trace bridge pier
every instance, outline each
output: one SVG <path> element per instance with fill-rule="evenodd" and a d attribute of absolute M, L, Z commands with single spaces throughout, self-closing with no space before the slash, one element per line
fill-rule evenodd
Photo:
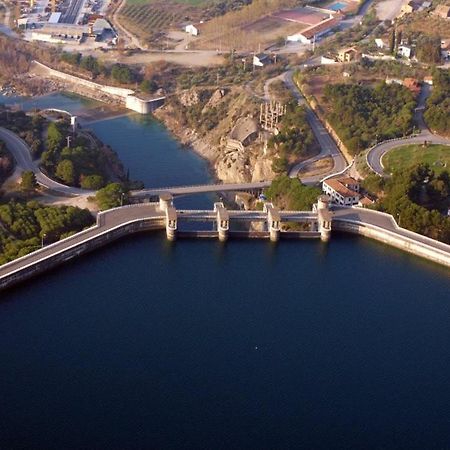
<path fill-rule="evenodd" d="M 215 202 L 214 205 L 214 210 L 217 216 L 217 225 L 219 240 L 224 243 L 228 238 L 229 228 L 229 214 L 222 202 Z"/>
<path fill-rule="evenodd" d="M 165 212 L 166 232 L 167 239 L 170 241 L 174 241 L 176 239 L 177 227 L 177 214 L 176 209 L 173 205 L 173 198 L 171 194 L 163 193 L 165 194 L 161 194 L 159 201 L 159 209 L 163 212 Z"/>
<path fill-rule="evenodd" d="M 278 208 L 275 208 L 272 203 L 264 203 L 264 210 L 267 214 L 267 221 L 269 232 L 270 240 L 273 242 L 277 242 L 279 239 L 281 217 Z"/>
<path fill-rule="evenodd" d="M 331 235 L 332 217 L 330 210 L 329 211 L 330 200 L 329 196 L 325 195 L 321 195 L 318 199 L 317 205 L 318 221 L 318 231 L 320 232 L 322 241 L 325 242 L 329 241 Z"/>

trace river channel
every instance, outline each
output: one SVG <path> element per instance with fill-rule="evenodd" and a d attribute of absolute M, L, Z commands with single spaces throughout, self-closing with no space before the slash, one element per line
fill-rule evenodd
<path fill-rule="evenodd" d="M 450 277 L 447 269 L 363 238 L 335 235 L 327 246 L 319 242 L 294 242 L 230 241 L 226 245 L 206 240 L 182 240 L 170 245 L 162 233 L 149 233 L 124 239 L 0 295 L 0 449 L 353 449 L 427 449 L 450 448 Z M 211 180 L 206 163 L 174 140 L 161 125 L 151 119 L 133 115 L 93 123 L 90 127 L 118 152 L 133 178 L 144 180 L 146 186 L 205 183 Z M 75 108 L 80 100 L 59 95 L 50 100 L 53 107 Z M 187 208 L 211 206 L 211 197 L 180 199 Z"/>

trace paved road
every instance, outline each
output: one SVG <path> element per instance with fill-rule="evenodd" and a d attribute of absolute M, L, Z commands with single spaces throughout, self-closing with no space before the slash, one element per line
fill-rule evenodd
<path fill-rule="evenodd" d="M 164 193 L 169 193 L 175 196 L 194 194 L 219 192 L 236 191 L 248 191 L 261 189 L 271 186 L 271 181 L 262 181 L 260 182 L 249 183 L 221 184 L 198 185 L 192 186 L 186 186 L 170 187 L 147 189 L 131 192 L 131 197 L 139 198 L 140 197 L 156 197 Z"/>
<path fill-rule="evenodd" d="M 51 179 L 41 172 L 35 161 L 32 160 L 30 150 L 27 144 L 13 132 L 4 128 L 0 127 L 0 139 L 4 141 L 6 146 L 13 156 L 16 162 L 17 167 L 22 171 L 31 171 L 35 174 L 38 184 L 46 188 L 64 195 L 73 196 L 87 196 L 95 194 L 96 192 L 77 188 L 66 186 Z"/>
<path fill-rule="evenodd" d="M 163 225 L 159 221 L 164 220 L 164 215 L 158 208 L 157 203 L 128 206 L 111 210 L 103 213 L 100 224 L 83 231 L 63 240 L 50 245 L 9 263 L 0 266 L 0 287 L 2 283 L 2 279 L 16 272 L 35 265 L 63 252 L 72 249 L 77 250 L 63 260 L 69 259 L 81 253 L 86 248 L 85 244 L 91 240 L 100 236 L 107 232 L 131 222 L 138 222 L 154 218 L 162 229 Z M 356 224 L 371 224 L 395 234 L 399 237 L 411 239 L 424 246 L 431 247 L 450 256 L 450 246 L 398 227 L 392 216 L 374 211 L 359 208 L 339 207 L 334 207 L 332 212 L 333 222 L 348 222 Z M 293 212 L 280 212 L 288 220 L 311 218 L 315 214 L 308 211 L 301 211 Z M 254 211 L 245 212 L 237 211 L 229 211 L 231 218 L 234 214 L 236 217 L 246 215 L 259 217 L 262 213 Z M 180 217 L 198 216 L 199 211 L 178 211 Z M 212 211 L 205 211 L 205 216 L 211 216 Z"/>
<path fill-rule="evenodd" d="M 302 178 L 302 182 L 306 184 L 313 184 L 318 182 L 326 175 L 339 172 L 343 170 L 347 167 L 347 163 L 345 159 L 333 139 L 309 105 L 293 81 L 293 75 L 294 71 L 291 70 L 284 73 L 284 81 L 287 86 L 300 104 L 304 106 L 306 110 L 306 116 L 313 133 L 319 144 L 321 149 L 320 153 L 314 157 L 295 165 L 289 172 L 289 176 L 293 178 L 297 177 L 300 170 L 308 164 L 312 163 L 329 156 L 333 159 L 333 168 L 328 174 L 326 173 L 319 176 L 306 177 Z"/>
<path fill-rule="evenodd" d="M 371 170 L 381 176 L 385 174 L 382 162 L 383 156 L 390 151 L 401 146 L 412 144 L 422 144 L 426 141 L 432 144 L 439 144 L 450 145 L 450 139 L 433 134 L 428 128 L 424 120 L 423 113 L 427 98 L 430 95 L 431 89 L 429 85 L 424 84 L 418 102 L 414 119 L 419 128 L 420 133 L 418 135 L 381 143 L 369 150 L 366 157 L 367 163 Z"/>

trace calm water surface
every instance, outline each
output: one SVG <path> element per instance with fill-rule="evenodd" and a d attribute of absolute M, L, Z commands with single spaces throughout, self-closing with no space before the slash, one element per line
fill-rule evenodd
<path fill-rule="evenodd" d="M 20 287 L 0 294 L 0 449 L 55 449 L 246 448 L 251 449 L 450 448 L 450 278 L 447 270 L 368 240 L 335 235 L 327 247 L 318 242 L 284 242 L 232 241 L 224 245 L 214 241 L 180 241 L 169 245 L 161 232 L 130 237 L 77 260 Z M 191 153 L 181 149 L 157 123 L 132 117 L 94 124 L 96 132 L 117 150 L 133 175 L 151 186 L 208 182 L 206 164 Z M 198 200 L 183 200 L 191 205 L 210 201 L 205 196 Z"/>

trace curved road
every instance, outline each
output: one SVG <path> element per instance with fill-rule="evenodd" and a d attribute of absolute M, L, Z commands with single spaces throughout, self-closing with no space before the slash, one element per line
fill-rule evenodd
<path fill-rule="evenodd" d="M 450 145 L 450 139 L 448 138 L 433 134 L 428 128 L 424 120 L 423 113 L 426 103 L 426 101 L 431 92 L 431 89 L 429 85 L 424 84 L 419 98 L 418 105 L 415 112 L 415 121 L 419 128 L 420 134 L 390 141 L 383 142 L 371 148 L 366 155 L 366 160 L 369 167 L 372 171 L 381 176 L 385 175 L 382 159 L 385 154 L 394 149 L 405 145 L 414 144 L 423 144 L 425 140 L 428 143 L 435 144 Z"/>
<path fill-rule="evenodd" d="M 269 94 L 269 86 L 272 81 L 276 79 L 282 79 L 300 105 L 304 106 L 307 120 L 315 137 L 319 144 L 321 149 L 319 154 L 309 159 L 299 163 L 292 167 L 289 173 L 290 178 L 296 178 L 300 170 L 307 165 L 329 156 L 333 159 L 333 169 L 327 174 L 342 172 L 347 166 L 347 162 L 333 139 L 301 93 L 297 87 L 293 80 L 293 70 L 289 70 L 280 76 L 270 80 L 269 79 L 264 88 L 265 92 L 266 100 L 268 100 Z M 327 173 L 303 178 L 300 180 L 305 184 L 314 184 L 319 182 Z"/>
<path fill-rule="evenodd" d="M 16 162 L 16 166 L 22 171 L 32 171 L 35 175 L 38 184 L 48 189 L 64 195 L 73 196 L 87 196 L 95 194 L 95 191 L 88 190 L 67 186 L 51 179 L 49 177 L 42 173 L 35 161 L 32 160 L 30 150 L 27 144 L 13 132 L 4 128 L 0 127 L 0 139 L 4 141 L 7 148 L 9 150 Z"/>

